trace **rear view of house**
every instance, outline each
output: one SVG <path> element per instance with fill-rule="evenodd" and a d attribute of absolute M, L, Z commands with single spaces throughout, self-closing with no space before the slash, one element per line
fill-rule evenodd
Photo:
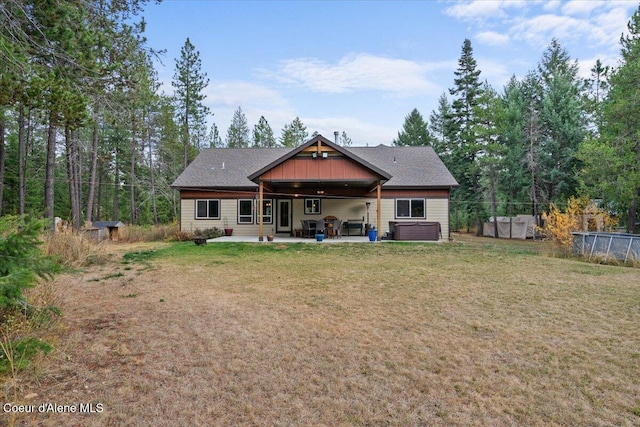
<path fill-rule="evenodd" d="M 374 147 L 342 147 L 319 135 L 301 146 L 294 148 L 215 148 L 203 150 L 171 186 L 180 191 L 181 205 L 181 229 L 186 231 L 209 228 L 232 228 L 234 235 L 255 236 L 258 241 L 266 234 L 294 234 L 304 220 L 320 220 L 327 217 L 339 218 L 347 233 L 346 225 L 362 223 L 366 227 L 377 227 L 379 237 L 390 231 L 394 224 L 427 222 L 439 224 L 439 239 L 447 239 L 449 235 L 449 192 L 458 184 L 431 147 L 392 147 L 381 145 Z"/>

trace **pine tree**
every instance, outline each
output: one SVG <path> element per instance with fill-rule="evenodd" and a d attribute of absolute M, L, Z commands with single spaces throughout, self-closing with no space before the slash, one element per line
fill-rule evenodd
<path fill-rule="evenodd" d="M 537 131 L 539 127 L 536 120 L 537 110 L 531 107 L 535 104 L 535 100 L 532 96 L 531 83 L 535 84 L 535 79 L 527 78 L 521 82 L 512 76 L 504 89 L 504 93 L 502 97 L 503 107 L 503 113 L 501 121 L 501 140 L 504 147 L 504 156 L 502 162 L 502 172 L 498 177 L 497 184 L 500 192 L 508 202 L 505 210 L 507 215 L 512 215 L 520 213 L 531 213 L 523 207 L 533 204 L 531 189 L 533 168 L 534 164 L 528 161 L 531 148 L 537 146 Z"/>
<path fill-rule="evenodd" d="M 296 147 L 303 144 L 308 138 L 308 134 L 306 128 L 298 116 L 290 124 L 285 124 L 280 138 L 280 142 L 282 146 L 287 147 Z"/>
<path fill-rule="evenodd" d="M 582 83 L 578 78 L 578 63 L 570 58 L 566 50 L 554 39 L 544 53 L 538 68 L 542 93 L 542 107 L 540 113 L 542 127 L 542 138 L 537 160 L 540 170 L 542 195 L 544 203 L 563 201 L 576 194 L 578 187 L 575 171 L 580 169 L 581 163 L 576 156 L 577 150 L 586 133 L 586 126 L 582 94 Z"/>
<path fill-rule="evenodd" d="M 628 34 L 622 36 L 620 40 L 622 57 L 620 67 L 613 72 L 609 81 L 609 91 L 602 107 L 602 124 L 599 138 L 589 141 L 588 145 L 583 145 L 581 158 L 585 161 L 585 177 L 590 188 L 598 192 L 596 196 L 606 198 L 621 210 L 626 211 L 627 231 L 634 232 L 638 216 L 640 191 L 640 72 L 640 6 L 628 22 Z"/>
<path fill-rule="evenodd" d="M 223 142 L 220 136 L 219 131 L 217 126 L 214 122 L 210 129 L 208 140 L 209 140 L 209 148 L 223 147 Z"/>
<path fill-rule="evenodd" d="M 429 118 L 429 124 L 428 128 L 431 136 L 431 144 L 438 155 L 442 158 L 449 155 L 452 144 L 452 111 L 451 106 L 447 98 L 446 93 L 442 93 L 438 100 L 438 109 L 432 111 Z"/>
<path fill-rule="evenodd" d="M 460 185 L 454 192 L 453 199 L 465 210 L 469 217 L 475 224 L 477 234 L 482 233 L 483 213 L 483 207 L 480 186 L 480 178 L 481 172 L 477 161 L 478 155 L 482 148 L 479 144 L 475 132 L 477 121 L 475 114 L 482 92 L 482 85 L 479 80 L 480 72 L 477 68 L 477 64 L 473 56 L 473 51 L 470 40 L 466 39 L 463 44 L 461 56 L 458 62 L 458 67 L 455 71 L 454 88 L 450 89 L 450 93 L 454 98 L 452 105 L 452 137 L 450 150 L 451 154 L 446 160 L 450 161 L 448 165 Z"/>
<path fill-rule="evenodd" d="M 209 80 L 206 73 L 202 71 L 202 66 L 199 53 L 188 37 L 181 49 L 180 58 L 176 59 L 175 73 L 171 84 L 175 89 L 176 110 L 181 124 L 181 136 L 183 148 L 182 164 L 184 169 L 194 156 L 199 146 L 199 141 L 192 141 L 193 133 L 192 128 L 196 127 L 197 122 L 206 122 L 206 117 L 209 113 L 209 108 L 203 104 L 205 97 L 204 90 L 208 86 Z"/>
<path fill-rule="evenodd" d="M 430 145 L 431 139 L 429 134 L 428 127 L 422 116 L 416 108 L 414 108 L 409 115 L 406 116 L 404 121 L 403 128 L 398 134 L 398 138 L 393 140 L 393 145 L 398 146 L 423 146 Z"/>
<path fill-rule="evenodd" d="M 353 143 L 351 138 L 347 135 L 346 131 L 343 131 L 340 137 L 340 145 L 347 147 L 353 146 L 352 145 Z"/>
<path fill-rule="evenodd" d="M 261 116 L 257 125 L 254 126 L 253 135 L 253 147 L 273 147 L 277 146 L 273 131 L 267 120 L 262 116 Z"/>
<path fill-rule="evenodd" d="M 228 129 L 227 134 L 226 143 L 228 147 L 241 148 L 249 147 L 250 143 L 249 131 L 248 123 L 245 115 L 240 106 L 234 113 L 231 125 Z"/>

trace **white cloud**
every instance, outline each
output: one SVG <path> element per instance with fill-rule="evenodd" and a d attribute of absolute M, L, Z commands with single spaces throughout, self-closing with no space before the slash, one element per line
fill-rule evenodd
<path fill-rule="evenodd" d="M 549 1 L 543 5 L 543 9 L 546 11 L 553 11 L 559 9 L 562 3 L 560 0 L 551 0 L 553 1 Z"/>
<path fill-rule="evenodd" d="M 352 117 L 306 117 L 302 119 L 310 133 L 316 130 L 322 135 L 333 141 L 334 139 L 334 131 L 339 131 L 340 135 L 344 130 L 352 140 L 354 146 L 373 146 L 381 144 L 390 145 L 392 141 L 397 135 L 398 129 L 383 126 L 373 123 L 367 123 Z"/>
<path fill-rule="evenodd" d="M 602 1 L 597 1 L 593 0 L 589 1 L 581 0 L 573 0 L 566 3 L 562 8 L 562 13 L 569 15 L 587 15 L 596 9 L 600 8 L 608 2 Z"/>
<path fill-rule="evenodd" d="M 278 72 L 273 74 L 277 78 L 286 82 L 304 85 L 316 92 L 335 94 L 366 90 L 386 92 L 396 96 L 410 96 L 418 93 L 439 93 L 439 88 L 427 78 L 430 71 L 449 65 L 420 63 L 402 59 L 396 59 L 364 54 L 346 56 L 334 65 L 316 58 L 301 58 L 286 60 Z"/>
<path fill-rule="evenodd" d="M 509 44 L 511 38 L 507 34 L 503 34 L 492 31 L 485 31 L 477 34 L 476 38 L 478 42 L 486 45 L 497 46 L 504 46 Z"/>
<path fill-rule="evenodd" d="M 455 5 L 444 10 L 446 14 L 455 18 L 466 21 L 481 22 L 491 19 L 500 19 L 508 17 L 506 10 L 513 8 L 521 9 L 528 6 L 527 1 L 485 0 L 471 0 L 473 1 L 456 2 Z"/>
<path fill-rule="evenodd" d="M 589 33 L 592 27 L 587 21 L 577 19 L 567 16 L 562 16 L 550 14 L 546 14 L 536 16 L 530 19 L 524 20 L 513 26 L 511 30 L 514 39 L 523 40 L 534 46 L 544 46 L 548 44 L 552 38 L 557 38 L 562 44 L 566 44 L 570 40 L 572 41 L 580 38 Z"/>

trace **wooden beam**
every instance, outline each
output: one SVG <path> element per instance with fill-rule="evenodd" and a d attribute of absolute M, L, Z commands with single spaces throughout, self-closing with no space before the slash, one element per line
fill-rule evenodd
<path fill-rule="evenodd" d="M 264 184 L 262 180 L 259 183 L 259 210 L 258 208 L 259 216 L 259 241 L 263 241 L 264 239 L 263 235 L 264 237 L 263 230 L 264 232 L 263 215 L 263 198 Z"/>
<path fill-rule="evenodd" d="M 381 186 L 380 181 L 378 181 L 377 190 L 377 240 L 381 240 Z"/>

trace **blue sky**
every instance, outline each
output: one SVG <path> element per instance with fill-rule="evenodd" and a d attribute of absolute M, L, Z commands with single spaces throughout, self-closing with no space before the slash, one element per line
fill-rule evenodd
<path fill-rule="evenodd" d="M 454 75 L 464 39 L 471 40 L 481 77 L 500 92 L 512 74 L 520 78 L 535 67 L 554 36 L 578 63 L 585 78 L 598 57 L 607 65 L 615 65 L 619 57 L 619 40 L 631 15 L 638 7 L 637 1 L 409 1 L 219 1 L 164 0 L 161 4 L 150 3 L 143 14 L 147 23 L 146 35 L 150 48 L 167 50 L 157 68 L 165 92 L 170 94 L 176 59 L 188 36 L 200 54 L 203 69 L 210 79 L 205 103 L 215 115 L 209 120 L 216 123 L 224 140 L 235 109 L 239 107 L 245 112 L 251 130 L 263 114 L 279 138 L 283 126 L 299 115 L 310 135 L 314 130 L 331 139 L 334 131 L 345 131 L 356 145 L 391 144 L 411 110 L 416 107 L 426 119 L 437 106 L 438 97 L 453 86 Z"/>

